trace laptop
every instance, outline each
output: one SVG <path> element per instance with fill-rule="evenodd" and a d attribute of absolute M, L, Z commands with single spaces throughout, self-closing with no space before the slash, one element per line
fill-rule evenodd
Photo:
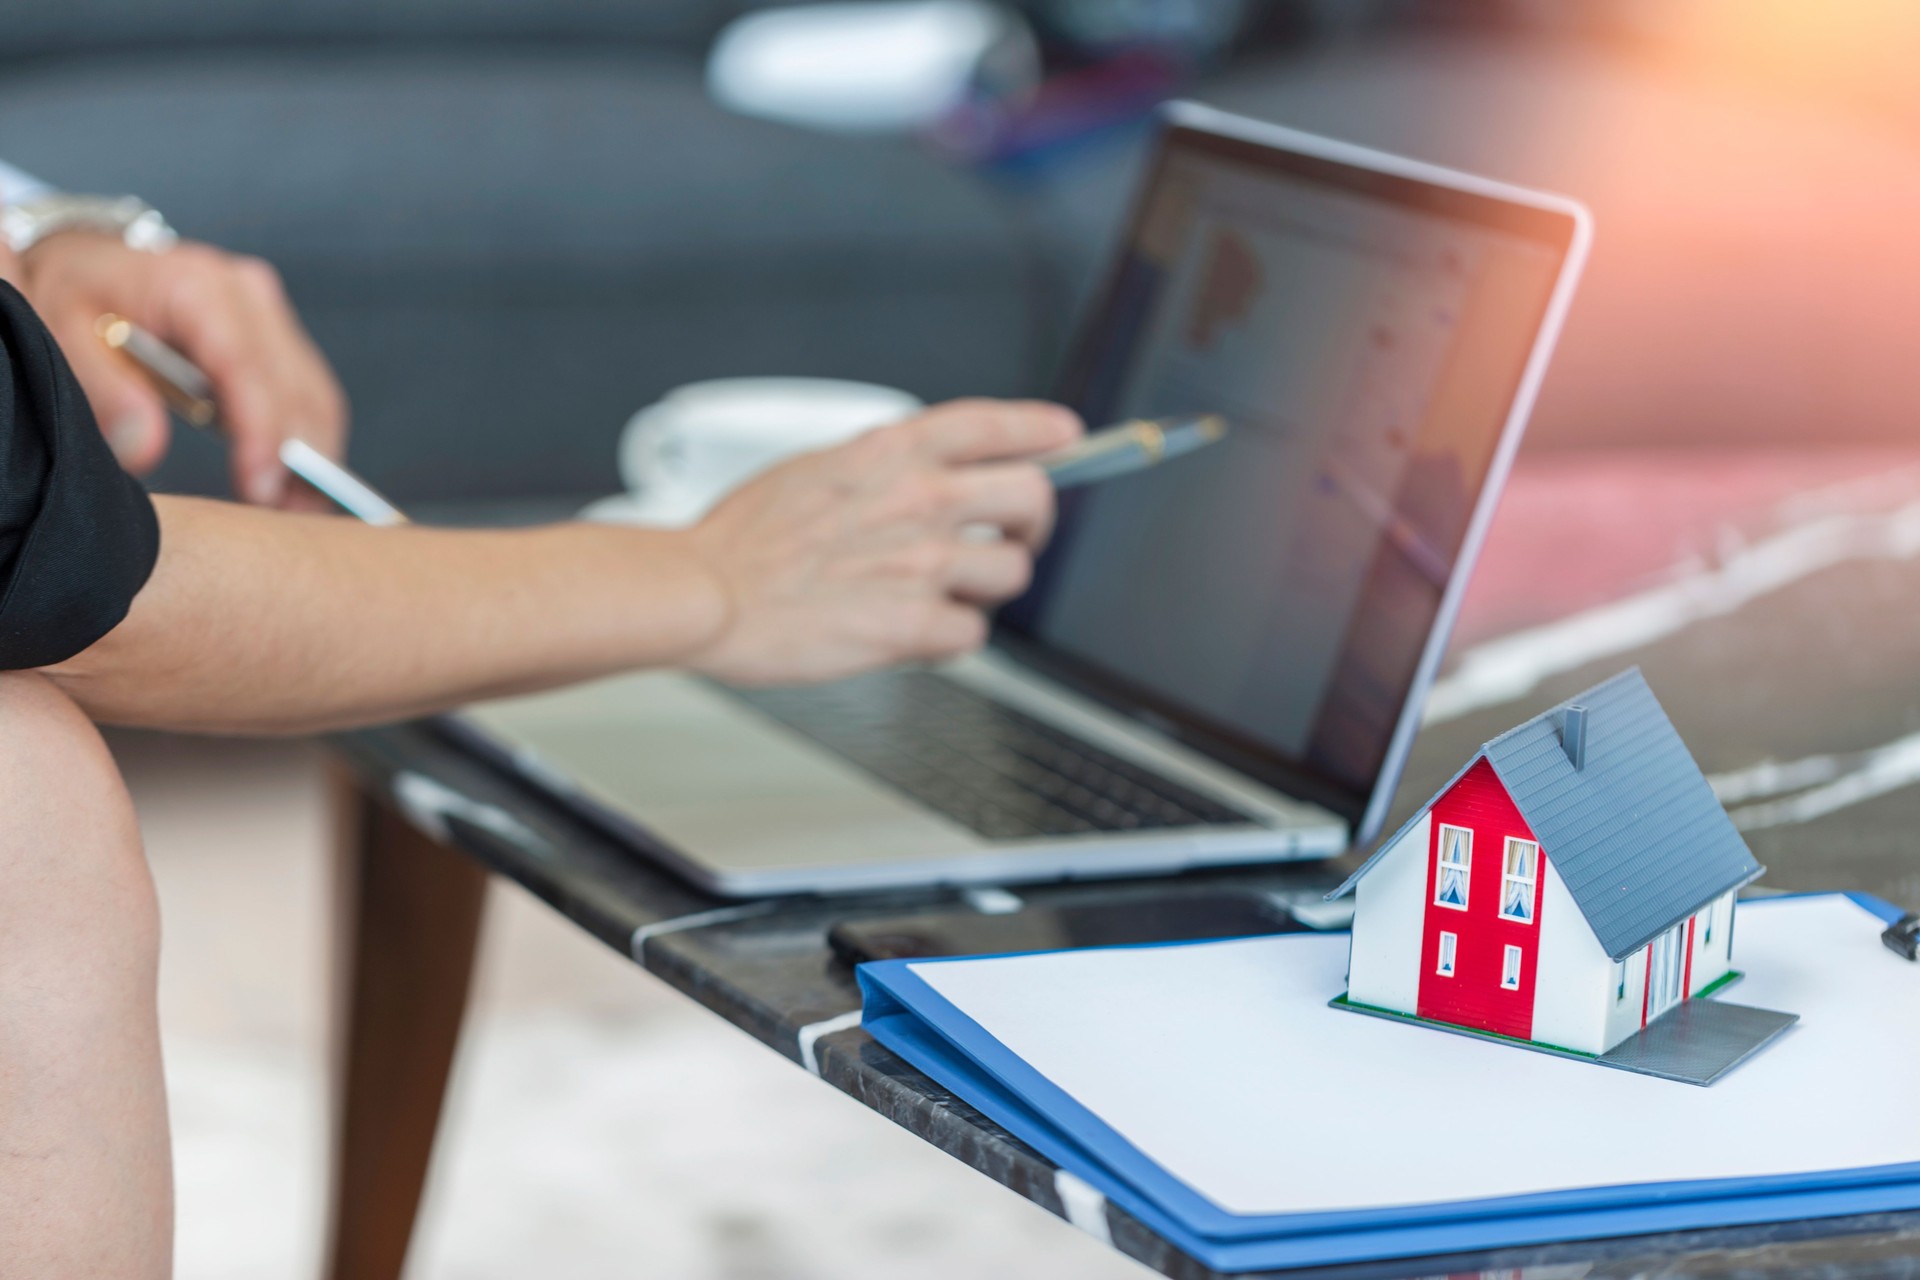
<path fill-rule="evenodd" d="M 1192 105 L 1166 109 L 1156 152 L 1099 300 L 1071 358 L 1062 397 L 1093 424 L 1209 411 L 1233 425 L 1224 441 L 1153 469 L 1063 494 L 1057 531 L 1025 595 L 1000 610 L 985 651 L 940 667 L 891 670 L 815 687 L 741 691 L 682 674 L 635 674 L 469 708 L 453 730 L 617 836 L 712 892 L 732 896 L 1165 873 L 1195 867 L 1331 856 L 1377 835 L 1417 726 L 1420 710 L 1591 240 L 1589 217 L 1578 203 Z"/>

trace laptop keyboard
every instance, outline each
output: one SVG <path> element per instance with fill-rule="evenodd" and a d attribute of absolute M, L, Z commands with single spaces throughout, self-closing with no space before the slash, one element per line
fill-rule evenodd
<path fill-rule="evenodd" d="M 1249 816 L 934 672 L 905 670 L 879 673 L 806 689 L 730 690 L 759 711 L 838 754 L 934 810 L 991 840 L 1248 823 Z"/>

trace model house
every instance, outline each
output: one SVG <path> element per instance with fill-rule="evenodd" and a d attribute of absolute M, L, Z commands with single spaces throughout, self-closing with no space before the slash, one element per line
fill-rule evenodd
<path fill-rule="evenodd" d="M 1637 668 L 1623 673 L 1489 741 L 1463 769 L 1334 894 L 1357 893 L 1346 1004 L 1596 1057 L 1608 1053 L 1688 1001 L 1730 984 L 1736 891 L 1762 872 Z"/>

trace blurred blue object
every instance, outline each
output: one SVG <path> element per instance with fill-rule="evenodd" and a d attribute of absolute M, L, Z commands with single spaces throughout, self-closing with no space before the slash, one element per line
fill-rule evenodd
<path fill-rule="evenodd" d="M 1175 96 L 1188 77 L 1188 68 L 1153 49 L 1143 48 L 1054 74 L 1038 91 L 1019 100 L 979 95 L 963 103 L 928 133 L 929 142 L 959 160 L 987 167 L 996 174 L 1026 181 L 1047 178 L 1079 159 L 1081 152 L 1105 142 L 1138 144 L 1143 141 L 1158 106 Z"/>
<path fill-rule="evenodd" d="M 1037 18 L 1056 38 L 1088 54 L 1151 47 L 1195 61 L 1222 53 L 1245 26 L 1249 17 L 1247 0 L 1036 0 L 1032 6 Z"/>

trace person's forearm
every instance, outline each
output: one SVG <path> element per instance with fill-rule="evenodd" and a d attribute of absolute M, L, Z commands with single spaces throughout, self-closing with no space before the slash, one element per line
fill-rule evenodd
<path fill-rule="evenodd" d="M 830 680 L 898 662 L 944 660 L 977 647 L 987 636 L 986 610 L 1022 591 L 1052 518 L 1052 487 L 1032 459 L 1071 443 L 1081 428 L 1068 411 L 1035 403 L 958 401 L 769 469 L 740 487 L 686 532 L 575 524 L 512 532 L 376 528 L 334 517 L 297 516 L 184 498 L 155 498 L 161 532 L 158 564 L 123 620 L 99 642 L 48 672 L 85 711 L 104 722 L 201 731 L 258 732 L 324 730 L 430 713 L 482 697 L 527 691 L 623 670 L 672 665 L 745 685 Z M 1001 530 L 998 540 L 976 536 L 981 524 Z"/>
<path fill-rule="evenodd" d="M 680 534 L 577 524 L 526 530 L 458 531 L 410 527 L 377 529 L 336 518 L 265 513 L 224 503 L 156 497 L 161 526 L 160 562 L 123 623 L 81 655 L 48 672 L 82 708 L 103 722 L 200 731 L 249 732 L 314 731 L 424 714 L 484 696 L 524 691 L 630 668 L 684 663 L 728 623 L 726 595 Z"/>

